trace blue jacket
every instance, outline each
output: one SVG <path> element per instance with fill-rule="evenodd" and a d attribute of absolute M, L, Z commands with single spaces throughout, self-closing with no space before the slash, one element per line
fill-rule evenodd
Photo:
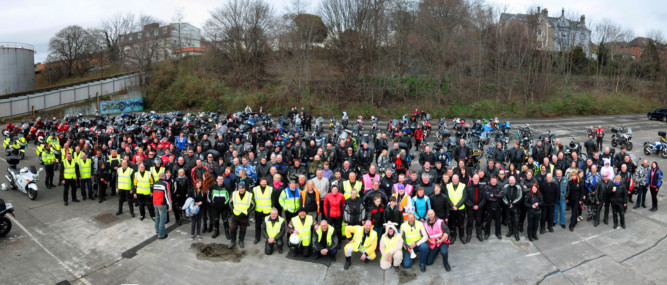
<path fill-rule="evenodd" d="M 592 193 L 593 192 L 595 191 L 596 186 L 602 179 L 601 175 L 598 173 L 597 173 L 594 175 L 593 175 L 589 173 L 586 178 L 585 182 L 585 186 L 588 191 Z"/>
<path fill-rule="evenodd" d="M 420 198 L 417 196 L 415 196 L 412 201 L 413 201 L 413 205 L 415 208 L 414 214 L 416 219 L 426 219 L 427 217 L 427 213 L 431 208 L 430 200 L 428 196 L 424 196 Z"/>
<path fill-rule="evenodd" d="M 181 151 L 182 151 L 188 147 L 188 138 L 184 136 L 182 139 L 180 136 L 175 138 L 175 142 L 174 143 L 178 150 Z"/>
<path fill-rule="evenodd" d="M 657 183 L 656 181 L 652 181 L 655 183 L 651 184 L 651 179 L 653 179 L 654 175 L 652 175 L 652 173 L 653 169 L 649 169 L 648 175 L 648 179 L 646 185 L 649 186 L 656 186 L 657 188 L 661 187 L 663 175 L 662 171 L 659 169 L 657 169 L 656 173 Z"/>

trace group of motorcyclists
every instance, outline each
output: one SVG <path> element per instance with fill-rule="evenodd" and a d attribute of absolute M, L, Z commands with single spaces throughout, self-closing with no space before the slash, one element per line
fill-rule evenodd
<path fill-rule="evenodd" d="M 492 224 L 496 238 L 502 239 L 502 224 L 507 225 L 507 236 L 520 240 L 520 233 L 525 232 L 527 240 L 534 241 L 558 224 L 565 228 L 565 211 L 569 207 L 572 212 L 568 230 L 573 231 L 578 222 L 583 220 L 582 210 L 589 209 L 588 220 L 598 227 L 601 215 L 607 225 L 609 206 L 612 210 L 614 227 L 626 227 L 624 213 L 633 196 L 637 195 L 635 208 L 644 207 L 647 191 L 652 194 L 652 211 L 657 210 L 657 192 L 661 185 L 662 173 L 656 162 L 633 161 L 623 146 L 617 154 L 609 148 L 601 149 L 604 131 L 600 126 L 594 133 L 597 140 L 593 150 L 586 144 L 587 155 L 560 144 L 559 138 L 545 137 L 526 150 L 517 140 L 507 149 L 500 141 L 489 151 L 486 164 L 472 167 L 466 163 L 473 154 L 471 146 L 462 138 L 450 149 L 441 142 L 429 145 L 420 125 L 414 133 L 404 131 L 381 133 L 366 141 L 355 135 L 328 134 L 329 139 L 319 142 L 308 131 L 312 129 L 312 116 L 293 107 L 286 116 L 290 128 L 263 125 L 265 114 L 247 109 L 243 112 L 217 117 L 215 129 L 198 132 L 198 121 L 203 129 L 207 120 L 190 120 L 178 115 L 163 118 L 159 128 L 143 128 L 142 135 L 130 128 L 104 128 L 102 133 L 76 133 L 62 139 L 53 132 L 39 147 L 38 154 L 46 168 L 48 188 L 54 187 L 54 169 L 60 169 L 59 183 L 64 185 L 63 199 L 67 207 L 70 190 L 73 202 L 78 202 L 75 189 L 80 188 L 82 198 L 105 202 L 107 188 L 119 196 L 117 215 L 121 215 L 126 201 L 131 215 L 135 217 L 134 206 L 139 206 L 141 221 L 146 217 L 145 208 L 152 219 L 156 216 L 151 203 L 153 188 L 158 181 L 169 185 L 175 219 L 180 225 L 185 215 L 183 207 L 189 197 L 199 208 L 199 213 L 192 216 L 191 239 L 211 231 L 213 239 L 220 235 L 219 224 L 222 219 L 225 237 L 232 241 L 231 248 L 237 243 L 242 247 L 246 229 L 251 222 L 255 224 L 255 244 L 264 236 L 267 255 L 287 243 L 291 252 L 311 253 L 333 256 L 347 237 L 352 247 L 345 246 L 347 270 L 352 252 L 362 252 L 362 259 L 373 259 L 375 255 L 365 250 L 380 248 L 384 259 L 400 258 L 391 246 L 398 246 L 404 260 L 414 252 L 427 256 L 441 254 L 448 272 L 447 247 L 458 239 L 463 244 L 471 242 L 474 227 L 476 237 L 481 243 L 490 237 Z M 418 156 L 409 156 L 413 145 L 419 152 Z M 417 111 L 412 117 L 418 119 L 427 116 Z M 427 261 L 420 259 L 420 266 L 423 272 Z M 207 137 L 215 132 L 213 142 Z M 405 267 L 408 261 L 398 261 Z M 296 241 L 287 238 L 296 235 Z"/>

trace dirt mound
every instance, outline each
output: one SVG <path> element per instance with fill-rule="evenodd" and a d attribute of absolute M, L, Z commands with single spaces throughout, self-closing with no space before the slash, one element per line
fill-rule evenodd
<path fill-rule="evenodd" d="M 191 249 L 196 252 L 196 257 L 201 260 L 215 261 L 216 262 L 222 261 L 235 263 L 239 263 L 246 255 L 245 251 L 240 251 L 236 248 L 229 250 L 226 245 L 220 244 L 211 244 L 195 243 L 191 245 Z"/>
<path fill-rule="evenodd" d="M 399 278 L 399 283 L 402 284 L 409 282 L 416 279 L 417 276 L 416 273 L 408 271 L 409 270 L 400 270 L 398 274 Z"/>

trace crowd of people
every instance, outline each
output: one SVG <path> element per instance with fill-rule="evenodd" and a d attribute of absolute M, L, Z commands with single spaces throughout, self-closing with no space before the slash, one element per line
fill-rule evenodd
<path fill-rule="evenodd" d="M 110 196 L 118 196 L 117 215 L 122 215 L 126 206 L 132 218 L 138 206 L 141 221 L 148 217 L 154 221 L 158 239 L 166 238 L 165 226 L 172 211 L 176 224 L 181 225 L 191 204 L 200 210 L 191 214 L 191 239 L 203 240 L 202 234 L 209 233 L 215 239 L 222 233 L 230 241 L 229 248 L 243 247 L 248 226 L 254 225 L 254 245 L 264 240 L 265 254 L 282 253 L 285 247 L 295 256 L 335 259 L 339 249 L 344 251 L 346 271 L 351 265 L 353 255 L 365 262 L 375 260 L 379 251 L 381 269 L 410 268 L 417 256 L 422 273 L 441 255 L 445 271 L 451 271 L 448 259 L 449 247 L 457 242 L 470 243 L 474 237 L 482 243 L 492 235 L 502 240 L 502 234 L 520 241 L 522 232 L 530 242 L 559 225 L 573 232 L 578 222 L 588 220 L 598 227 L 601 219 L 607 226 L 610 206 L 612 210 L 613 228 L 626 228 L 625 213 L 628 205 L 646 208 L 647 193 L 651 193 L 651 212 L 658 209 L 657 193 L 662 183 L 662 173 L 657 163 L 646 161 L 634 162 L 623 147 L 613 155 L 609 148 L 583 156 L 575 152 L 566 155 L 558 144 L 540 144 L 530 157 L 516 144 L 506 152 L 499 143 L 497 151 L 480 169 L 471 169 L 463 163 L 470 152 L 463 142 L 449 155 L 443 157 L 426 146 L 415 161 L 405 162 L 405 153 L 384 133 L 372 141 L 376 150 L 370 151 L 368 144 L 356 145 L 348 140 L 317 146 L 314 140 L 302 140 L 297 133 L 284 144 L 273 144 L 271 138 L 256 135 L 254 129 L 248 137 L 232 124 L 212 142 L 206 134 L 196 140 L 188 139 L 176 121 L 168 127 L 168 136 L 160 137 L 153 135 L 147 144 L 137 143 L 132 134 L 112 134 L 109 140 L 90 145 L 85 139 L 62 141 L 52 135 L 40 147 L 41 159 L 45 166 L 47 188 L 55 187 L 54 168 L 61 169 L 57 183 L 63 185 L 64 206 L 77 201 L 78 188 L 82 199 L 103 202 Z M 313 118 L 292 108 L 290 117 Z M 597 133 L 596 149 L 602 149 L 602 135 Z M 311 119 L 303 119 L 301 129 L 308 129 Z M 53 147 L 61 149 L 62 157 L 55 157 Z M 566 221 L 566 208 L 571 210 L 570 222 Z M 243 146 L 247 141 L 253 145 L 250 149 Z M 456 165 L 449 166 L 452 157 Z"/>

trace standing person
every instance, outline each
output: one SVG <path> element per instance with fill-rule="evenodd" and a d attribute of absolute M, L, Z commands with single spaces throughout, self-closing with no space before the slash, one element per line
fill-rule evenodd
<path fill-rule="evenodd" d="M 384 224 L 385 229 L 385 233 L 380 239 L 379 243 L 379 247 L 382 257 L 380 260 L 380 268 L 384 270 L 389 269 L 393 265 L 396 272 L 400 271 L 400 266 L 404 258 L 402 248 L 404 242 L 401 236 L 397 231 L 394 223 L 389 222 Z"/>
<path fill-rule="evenodd" d="M 373 197 L 373 201 L 370 206 L 366 206 L 367 210 L 367 214 L 366 219 L 370 219 L 373 224 L 373 230 L 377 232 L 379 237 L 382 233 L 382 228 L 385 223 L 384 218 L 384 214 L 385 206 L 382 201 L 382 196 L 378 193 Z"/>
<path fill-rule="evenodd" d="M 412 200 L 414 209 L 414 213 L 417 219 L 424 222 L 427 217 L 427 211 L 431 209 L 431 205 L 429 197 L 425 195 L 425 190 L 421 187 L 417 188 L 415 197 Z"/>
<path fill-rule="evenodd" d="M 437 183 L 434 187 L 434 192 L 429 197 L 432 209 L 435 211 L 437 217 L 444 220 L 447 224 L 449 213 L 449 198 L 441 191 L 442 187 Z M 449 176 L 444 176 L 447 177 Z"/>
<path fill-rule="evenodd" d="M 658 202 L 657 197 L 660 186 L 661 188 L 663 174 L 658 165 L 654 160 L 651 165 L 651 169 L 649 171 L 649 175 L 647 185 L 650 191 L 651 195 L 652 203 L 652 207 L 650 211 L 654 212 L 658 210 Z"/>
<path fill-rule="evenodd" d="M 340 242 L 338 245 L 339 249 L 342 242 L 342 230 L 343 219 L 342 215 L 344 210 L 344 206 L 345 202 L 344 195 L 338 192 L 338 185 L 331 185 L 331 192 L 327 194 L 324 200 L 324 215 L 323 219 L 326 219 L 329 225 L 333 227 L 337 235 Z"/>
<path fill-rule="evenodd" d="M 572 172 L 570 180 L 568 183 L 567 189 L 568 193 L 567 198 L 572 212 L 570 222 L 569 228 L 571 232 L 574 231 L 575 226 L 577 225 L 579 213 L 581 206 L 582 202 L 585 198 L 585 193 L 584 182 L 580 180 L 577 172 Z M 578 170 L 579 172 L 583 172 L 583 170 Z"/>
<path fill-rule="evenodd" d="M 320 195 L 319 191 L 315 187 L 313 181 L 308 181 L 305 186 L 303 190 L 301 190 L 301 206 L 305 208 L 308 215 L 312 216 L 316 225 L 319 221 L 320 203 Z"/>
<path fill-rule="evenodd" d="M 602 176 L 602 180 L 597 183 L 594 193 L 595 197 L 595 203 L 596 211 L 594 219 L 594 227 L 598 227 L 600 220 L 600 216 L 602 213 L 602 209 L 604 205 L 604 209 L 605 212 L 604 217 L 604 223 L 607 224 L 607 219 L 609 211 L 609 198 L 608 191 L 610 188 L 612 183 L 609 179 L 608 174 L 604 173 Z"/>
<path fill-rule="evenodd" d="M 400 226 L 400 232 L 404 242 L 403 249 L 403 267 L 410 268 L 413 262 L 410 254 L 416 251 L 419 252 L 419 263 L 421 272 L 425 272 L 426 268 L 425 268 L 427 256 L 429 248 L 429 243 L 427 243 L 428 238 L 428 234 L 422 223 L 415 218 L 414 214 L 409 214 L 407 221 Z"/>
<path fill-rule="evenodd" d="M 489 184 L 486 185 L 484 189 L 485 200 L 487 201 L 486 209 L 485 213 L 486 219 L 484 239 L 486 240 L 490 235 L 491 223 L 493 219 L 495 226 L 495 234 L 498 239 L 502 239 L 501 235 L 501 231 L 502 201 L 504 196 L 504 192 L 500 185 L 497 184 L 497 176 L 491 176 Z"/>
<path fill-rule="evenodd" d="M 519 235 L 519 216 L 520 212 L 519 205 L 522 199 L 522 190 L 520 186 L 516 184 L 516 178 L 510 175 L 509 179 L 509 183 L 505 185 L 503 190 L 504 194 L 503 201 L 508 208 L 509 216 L 507 219 L 509 227 L 509 231 L 506 237 L 511 237 L 513 234 L 517 242 L 520 240 Z"/>
<path fill-rule="evenodd" d="M 259 185 L 254 187 L 253 191 L 255 203 L 255 239 L 253 244 L 259 243 L 260 239 L 260 235 L 266 231 L 262 231 L 263 223 L 262 223 L 265 219 L 270 213 L 272 209 L 272 203 L 271 196 L 273 192 L 273 187 L 269 186 L 266 177 L 260 177 Z M 227 229 L 225 226 L 225 232 L 227 233 Z"/>
<path fill-rule="evenodd" d="M 318 259 L 324 256 L 328 256 L 332 262 L 336 262 L 336 256 L 338 249 L 338 242 L 339 244 L 338 236 L 334 234 L 335 229 L 331 226 L 329 226 L 327 221 L 323 219 L 313 233 L 313 246 L 316 257 Z"/>
<path fill-rule="evenodd" d="M 296 187 L 296 180 L 289 180 L 289 186 L 282 191 L 279 197 L 279 203 L 281 207 L 285 212 L 285 217 L 287 221 L 291 221 L 291 219 L 297 215 L 297 211 L 301 204 L 301 195 L 299 188 Z"/>
<path fill-rule="evenodd" d="M 555 182 L 558 186 L 559 192 L 559 199 L 555 206 L 553 224 L 554 225 L 558 224 L 559 220 L 562 228 L 565 229 L 566 219 L 566 208 L 568 192 L 568 180 L 564 177 L 561 169 L 556 169 L 556 177 Z"/>
<path fill-rule="evenodd" d="M 167 211 L 172 211 L 171 189 L 170 185 L 164 180 L 166 176 L 164 172 L 160 172 L 158 176 L 158 180 L 153 185 L 153 203 L 155 210 L 156 215 L 155 222 L 155 229 L 158 234 L 158 239 L 162 239 L 167 238 L 168 235 L 165 231 L 165 225 L 167 217 Z"/>
<path fill-rule="evenodd" d="M 456 230 L 458 226 L 461 241 L 464 245 L 466 243 L 465 234 L 465 203 L 466 201 L 464 193 L 466 185 L 459 183 L 459 176 L 455 174 L 452 177 L 452 183 L 446 185 L 447 195 L 450 201 L 450 214 L 449 227 L 452 228 L 451 236 L 449 240 L 452 244 L 455 242 L 457 235 Z"/>
<path fill-rule="evenodd" d="M 102 162 L 104 161 L 99 161 L 99 164 L 97 174 L 96 173 L 95 177 L 97 181 L 96 183 L 98 186 L 98 196 L 99 200 L 98 203 L 101 203 L 106 200 L 106 191 L 107 187 L 111 180 L 111 174 L 107 168 L 106 167 L 106 163 Z"/>
<path fill-rule="evenodd" d="M 597 129 L 595 129 L 596 142 L 596 146 L 598 151 L 601 151 L 603 146 L 603 138 L 605 134 L 605 130 L 599 125 Z"/>
<path fill-rule="evenodd" d="M 193 198 L 194 204 L 200 207 L 200 211 L 195 214 L 191 217 L 191 233 L 190 238 L 192 241 L 195 237 L 195 232 L 198 238 L 201 242 L 202 238 L 201 233 L 201 228 L 203 213 L 201 209 L 203 202 L 207 199 L 204 191 L 203 184 L 203 180 L 197 180 L 194 185 L 193 189 L 188 193 L 188 198 Z"/>
<path fill-rule="evenodd" d="M 632 208 L 635 209 L 640 207 L 646 208 L 645 202 L 646 200 L 646 195 L 648 191 L 647 183 L 648 181 L 648 177 L 650 169 L 649 167 L 648 160 L 644 159 L 642 165 L 638 166 L 634 174 L 634 179 L 636 186 L 634 187 L 638 187 L 637 196 L 637 200 L 636 205 Z"/>
<path fill-rule="evenodd" d="M 437 218 L 433 210 L 429 210 L 428 214 L 428 218 L 424 224 L 423 224 L 428 235 L 429 250 L 427 254 L 426 265 L 432 265 L 438 254 L 442 255 L 444 268 L 447 272 L 451 271 L 451 268 L 448 262 L 448 249 L 450 244 L 449 237 L 450 232 L 449 229 L 443 220 Z"/>
<path fill-rule="evenodd" d="M 111 180 L 109 181 L 111 186 L 111 196 L 115 196 L 118 192 L 117 189 L 118 183 L 117 181 L 119 172 L 118 171 L 118 170 L 121 166 L 121 159 L 120 155 L 117 154 L 117 150 L 114 148 L 115 149 L 111 149 L 110 154 L 107 161 L 108 165 L 108 169 L 111 174 Z"/>
<path fill-rule="evenodd" d="M 527 210 L 527 218 L 528 222 L 527 229 L 527 234 L 530 241 L 538 240 L 537 231 L 538 225 L 540 221 L 541 215 L 541 207 L 543 203 L 543 199 L 542 195 L 539 191 L 539 188 L 537 184 L 532 184 L 531 188 L 524 198 L 524 206 Z"/>
<path fill-rule="evenodd" d="M 79 160 L 76 162 L 78 167 L 79 173 L 79 181 L 80 183 L 82 200 L 86 201 L 87 197 L 92 201 L 94 200 L 93 194 L 92 181 L 91 182 L 93 164 L 91 159 L 87 157 L 86 152 L 81 152 Z"/>
<path fill-rule="evenodd" d="M 152 194 L 151 190 L 154 182 L 149 172 L 145 170 L 145 166 L 142 162 L 138 167 L 138 171 L 134 175 L 134 186 L 136 190 L 134 196 L 134 198 L 139 202 L 140 221 L 143 221 L 145 217 L 145 208 L 148 207 L 150 218 L 154 219 L 155 215 L 153 207 L 148 206 L 149 201 Z"/>
<path fill-rule="evenodd" d="M 65 206 L 68 206 L 68 192 L 71 187 L 72 202 L 80 202 L 76 197 L 76 185 L 78 165 L 72 157 L 72 153 L 67 153 L 64 160 L 62 162 L 63 169 L 61 172 L 61 176 L 62 184 L 64 184 L 64 188 L 63 197 Z"/>
<path fill-rule="evenodd" d="M 188 178 L 185 174 L 185 170 L 180 168 L 177 172 L 177 177 L 175 178 L 173 183 L 174 187 L 172 195 L 173 199 L 174 207 L 174 214 L 176 221 L 178 225 L 182 225 L 181 219 L 184 214 L 182 208 L 186 200 L 186 198 L 190 192 L 192 187 Z"/>
<path fill-rule="evenodd" d="M 132 180 L 133 174 L 134 172 L 132 168 L 128 167 L 128 160 L 124 160 L 120 163 L 121 167 L 117 169 L 116 174 L 117 172 L 117 182 L 116 191 L 119 196 L 118 202 L 119 200 L 118 210 L 116 215 L 122 215 L 122 207 L 124 202 L 127 201 L 132 219 L 135 217 L 133 204 L 131 200 L 131 196 L 133 195 Z"/>
<path fill-rule="evenodd" d="M 620 223 L 622 228 L 625 229 L 625 219 L 624 215 L 628 200 L 628 193 L 626 185 L 622 182 L 622 178 L 620 175 L 616 175 L 614 182 L 610 187 L 607 192 L 610 197 L 610 201 L 612 206 L 613 215 L 614 229 L 617 229 L 620 215 Z"/>
<path fill-rule="evenodd" d="M 264 237 L 266 241 L 265 246 L 265 254 L 270 256 L 273 252 L 275 246 L 278 248 L 278 253 L 282 254 L 283 248 L 283 238 L 286 231 L 286 226 L 283 218 L 279 216 L 277 209 L 273 208 L 270 211 L 269 215 L 265 217 L 264 222 L 258 224 L 261 224 L 261 232 Z"/>
<path fill-rule="evenodd" d="M 228 219 L 229 215 L 229 203 L 231 196 L 228 189 L 224 186 L 224 177 L 220 174 L 216 179 L 216 183 L 209 187 L 207 195 L 207 200 L 209 203 L 209 209 L 210 219 L 212 222 L 214 229 L 212 237 L 214 239 L 219 236 L 220 218 L 222 217 L 225 236 L 229 241 L 229 223 Z M 256 220 L 256 223 L 261 225 L 261 220 Z"/>
<path fill-rule="evenodd" d="M 298 239 L 297 243 L 293 243 L 292 238 L 288 239 L 290 240 L 288 244 L 290 249 L 290 255 L 295 258 L 300 250 L 302 257 L 309 257 L 312 253 L 312 249 L 311 242 L 314 223 L 313 217 L 307 214 L 306 208 L 300 207 L 297 212 L 299 214 L 291 219 L 287 228 L 287 233 L 292 236 L 297 235 Z"/>
<path fill-rule="evenodd" d="M 540 226 L 540 234 L 544 234 L 546 225 L 549 231 L 549 232 L 553 232 L 552 222 L 554 218 L 555 206 L 558 202 L 560 197 L 559 188 L 558 184 L 553 181 L 553 177 L 551 173 L 547 173 L 545 181 L 540 187 L 543 198 L 542 209 L 541 213 Z"/>
<path fill-rule="evenodd" d="M 413 204 L 410 196 L 406 193 L 405 188 L 405 187 L 402 183 L 398 183 L 397 187 L 398 191 L 394 193 L 392 197 L 395 197 L 397 201 L 399 208 L 399 209 L 402 213 L 403 217 L 403 221 L 407 220 L 407 215 L 414 212 L 414 207 L 412 206 Z"/>
<path fill-rule="evenodd" d="M 465 201 L 468 218 L 466 228 L 466 243 L 470 242 L 472 237 L 473 223 L 475 228 L 477 239 L 481 242 L 484 240 L 482 234 L 483 234 L 482 225 L 484 218 L 484 208 L 486 204 L 486 198 L 484 192 L 484 187 L 479 182 L 479 178 L 478 174 L 475 174 L 472 179 L 472 183 L 465 188 Z"/>
<path fill-rule="evenodd" d="M 55 186 L 53 183 L 55 165 L 56 165 L 57 161 L 56 157 L 51 148 L 50 144 L 44 144 L 44 149 L 41 154 L 41 160 L 45 167 L 46 174 L 45 183 L 48 190 Z"/>
<path fill-rule="evenodd" d="M 244 182 L 237 185 L 238 189 L 232 194 L 231 205 L 232 213 L 233 213 L 230 232 L 231 238 L 231 242 L 227 249 L 232 249 L 236 244 L 237 237 L 236 233 L 240 226 L 239 236 L 238 234 L 240 248 L 244 248 L 244 240 L 247 228 L 249 224 L 249 219 L 248 215 L 254 208 L 255 204 L 253 198 L 253 194 L 246 191 Z"/>
<path fill-rule="evenodd" d="M 389 201 L 387 206 L 385 207 L 383 220 L 386 222 L 393 222 L 398 224 L 401 225 L 403 221 L 402 214 L 397 203 L 396 197 L 395 196 L 391 196 L 388 200 Z"/>

